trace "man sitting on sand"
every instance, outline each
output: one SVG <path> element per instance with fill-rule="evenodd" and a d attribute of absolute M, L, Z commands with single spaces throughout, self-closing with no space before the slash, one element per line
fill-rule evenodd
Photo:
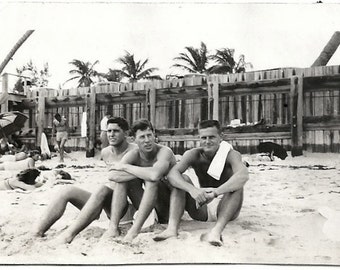
<path fill-rule="evenodd" d="M 71 242 L 74 237 L 83 229 L 95 219 L 99 217 L 100 214 L 103 209 L 109 217 L 110 216 L 110 212 L 113 189 L 110 187 L 103 185 L 91 195 L 90 192 L 74 186 L 68 187 L 62 190 L 49 206 L 38 225 L 35 234 L 42 237 L 48 229 L 58 220 L 60 219 L 64 212 L 68 203 L 69 202 L 79 209 L 82 210 L 81 211 L 75 222 L 69 227 L 70 237 L 65 237 L 65 242 Z M 108 164 L 120 161 L 123 156 L 129 151 L 137 147 L 135 144 L 128 143 L 126 139 L 128 134 L 129 126 L 126 120 L 120 117 L 115 117 L 108 120 L 108 126 L 107 134 L 110 145 L 101 151 L 101 158 Z"/>
<path fill-rule="evenodd" d="M 218 121 L 214 120 L 205 120 L 200 123 L 198 131 L 200 140 L 200 147 L 186 151 L 179 163 L 172 168 L 167 177 L 173 188 L 171 195 L 169 224 L 166 230 L 154 237 L 154 241 L 161 241 L 171 237 L 177 237 L 181 218 L 185 209 L 193 219 L 201 221 L 217 221 L 209 233 L 202 234 L 201 240 L 206 241 L 213 245 L 218 246 L 222 246 L 222 232 L 229 221 L 234 220 L 239 214 L 243 200 L 243 187 L 248 179 L 248 171 L 241 159 L 241 154 L 230 147 L 224 152 L 225 156 L 220 161 L 221 175 L 214 178 L 208 174 L 209 168 L 220 147 L 220 143 L 222 142 L 220 125 Z M 197 175 L 200 187 L 195 187 L 190 178 L 183 173 L 191 166 Z"/>
<path fill-rule="evenodd" d="M 110 168 L 111 172 L 108 179 L 115 182 L 115 191 L 113 195 L 111 211 L 111 217 L 108 232 L 110 236 L 115 237 L 120 235 L 119 226 L 119 222 L 124 212 L 127 202 L 128 183 L 132 180 L 138 179 L 141 187 L 144 182 L 144 190 L 142 199 L 139 206 L 137 216 L 132 226 L 128 231 L 124 239 L 125 242 L 131 242 L 139 233 L 144 223 L 153 209 L 155 207 L 159 220 L 166 220 L 168 215 L 168 209 L 170 190 L 168 182 L 167 184 L 166 176 L 171 168 L 176 164 L 176 159 L 171 149 L 165 146 L 160 145 L 155 142 L 155 136 L 152 124 L 145 118 L 134 123 L 131 129 L 132 135 L 138 148 L 129 152 L 122 158 L 121 162 L 113 164 Z"/>

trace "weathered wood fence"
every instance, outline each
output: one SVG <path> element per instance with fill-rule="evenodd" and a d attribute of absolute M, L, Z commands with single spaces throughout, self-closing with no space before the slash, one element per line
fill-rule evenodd
<path fill-rule="evenodd" d="M 30 92 L 22 102 L 13 103 L 11 108 L 27 113 L 31 119 L 27 122 L 25 139 L 35 144 L 40 141 L 40 133 L 44 132 L 50 137 L 53 116 L 57 111 L 69 118 L 70 130 L 70 139 L 66 145 L 74 150 L 83 149 L 94 150 L 100 131 L 99 123 L 106 110 L 112 111 L 114 116 L 123 116 L 131 123 L 138 118 L 149 118 L 155 126 L 160 143 L 170 146 L 177 154 L 197 145 L 198 141 L 196 129 L 199 121 L 206 119 L 219 119 L 223 127 L 224 138 L 232 143 L 241 153 L 254 153 L 260 141 L 272 141 L 280 144 L 292 151 L 292 155 L 299 155 L 304 150 L 315 152 L 340 152 L 339 142 L 340 120 L 340 65 L 308 68 L 284 68 L 235 74 L 191 77 L 183 79 L 140 83 L 112 84 L 95 87 L 59 90 L 41 89 Z M 87 136 L 82 138 L 80 133 L 82 119 L 84 111 L 87 115 Z M 242 125 L 237 127 L 228 126 L 233 119 L 241 119 Z"/>

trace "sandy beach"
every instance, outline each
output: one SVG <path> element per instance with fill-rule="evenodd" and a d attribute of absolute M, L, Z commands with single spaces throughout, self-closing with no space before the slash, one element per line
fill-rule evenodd
<path fill-rule="evenodd" d="M 48 182 L 41 188 L 29 193 L 10 191 L 1 191 L 0 201 L 2 208 L 0 215 L 0 264 L 157 264 L 174 263 L 277 264 L 340 265 L 340 240 L 331 229 L 340 223 L 340 188 L 340 154 L 306 153 L 302 156 L 293 158 L 289 155 L 286 160 L 267 161 L 258 159 L 256 155 L 242 155 L 249 163 L 250 179 L 245 187 L 245 197 L 240 216 L 235 220 L 229 223 L 223 233 L 224 247 L 214 247 L 199 240 L 201 234 L 211 227 L 212 223 L 192 221 L 185 213 L 182 223 L 179 237 L 163 242 L 154 242 L 151 237 L 165 229 L 164 225 L 157 224 L 143 230 L 132 244 L 124 244 L 121 237 L 114 241 L 109 241 L 101 238 L 108 225 L 108 219 L 104 213 L 69 244 L 54 246 L 52 241 L 75 219 L 79 211 L 71 205 L 68 206 L 63 217 L 49 230 L 44 238 L 33 238 L 31 232 L 46 209 L 49 202 L 65 185 L 54 185 Z M 75 178 L 74 185 L 92 191 L 100 185 L 105 183 L 107 173 L 105 165 L 98 155 L 93 158 L 86 158 L 84 152 L 72 152 L 66 157 L 64 170 L 70 173 Z M 55 169 L 59 160 L 55 157 L 50 160 L 37 163 Z M 333 210 L 331 218 L 327 219 L 318 212 L 323 207 Z M 123 235 L 131 225 L 126 224 L 122 226 Z M 8 172 L 1 172 L 1 176 L 8 175 Z"/>

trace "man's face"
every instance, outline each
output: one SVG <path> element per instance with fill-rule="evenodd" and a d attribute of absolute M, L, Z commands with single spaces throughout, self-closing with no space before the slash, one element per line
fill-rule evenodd
<path fill-rule="evenodd" d="M 199 132 L 198 130 L 200 141 L 200 146 L 203 148 L 204 152 L 213 154 L 218 150 L 220 142 L 221 142 L 221 137 L 219 132 L 217 128 L 215 127 L 207 127 L 209 128 L 199 129 Z"/>
<path fill-rule="evenodd" d="M 146 152 L 150 152 L 154 149 L 155 141 L 155 137 L 153 131 L 149 128 L 145 129 L 147 130 L 137 130 L 136 134 L 135 135 L 135 142 L 138 146 L 141 151 Z"/>
<path fill-rule="evenodd" d="M 115 123 L 109 123 L 107 127 L 107 135 L 110 146 L 118 146 L 122 144 L 125 140 L 126 138 L 126 134 L 124 130 L 117 124 Z"/>

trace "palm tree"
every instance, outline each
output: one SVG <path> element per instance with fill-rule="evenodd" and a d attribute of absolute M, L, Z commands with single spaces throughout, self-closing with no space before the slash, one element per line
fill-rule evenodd
<path fill-rule="evenodd" d="M 252 66 L 252 64 L 248 62 L 245 62 L 245 56 L 241 54 L 237 63 L 234 58 L 235 49 L 224 48 L 222 49 L 218 50 L 217 49 L 215 54 L 211 56 L 211 59 L 216 61 L 217 65 L 212 66 L 209 70 L 211 74 L 219 74 L 234 73 L 238 73 L 243 72 L 245 71 L 247 66 L 253 67 Z"/>
<path fill-rule="evenodd" d="M 16 52 L 21 46 L 28 38 L 34 31 L 35 30 L 27 30 L 24 35 L 20 38 L 11 50 L 7 55 L 3 61 L 0 66 L 0 74 L 1 74 L 5 67 L 12 58 Z"/>
<path fill-rule="evenodd" d="M 94 71 L 94 66 L 100 61 L 96 60 L 92 65 L 90 62 L 86 62 L 86 63 L 80 60 L 75 59 L 68 63 L 73 65 L 77 68 L 76 69 L 70 70 L 69 73 L 71 74 L 75 74 L 77 75 L 67 80 L 65 83 L 72 80 L 77 79 L 78 79 L 78 87 L 89 87 L 93 82 L 93 78 L 99 75 L 99 74 L 95 69 Z"/>
<path fill-rule="evenodd" d="M 119 70 L 110 70 L 111 73 L 116 73 L 120 74 L 121 77 L 126 77 L 131 82 L 135 82 L 141 79 L 160 79 L 162 78 L 158 75 L 152 75 L 150 74 L 159 69 L 155 68 L 152 68 L 144 69 L 147 63 L 148 63 L 148 59 L 147 59 L 143 61 L 140 60 L 136 62 L 134 58 L 134 54 L 130 54 L 127 50 L 124 56 L 117 59 L 117 62 L 123 64 L 123 68 Z"/>
<path fill-rule="evenodd" d="M 208 54 L 208 52 L 207 47 L 205 43 L 201 42 L 201 44 L 200 48 L 189 47 L 185 47 L 187 53 L 180 53 L 179 56 L 174 58 L 175 61 L 179 61 L 184 63 L 183 64 L 177 63 L 172 66 L 174 67 L 178 67 L 183 69 L 192 73 L 201 73 L 201 74 L 205 73 L 205 74 L 209 73 L 209 69 L 207 67 L 208 62 L 210 58 Z"/>

